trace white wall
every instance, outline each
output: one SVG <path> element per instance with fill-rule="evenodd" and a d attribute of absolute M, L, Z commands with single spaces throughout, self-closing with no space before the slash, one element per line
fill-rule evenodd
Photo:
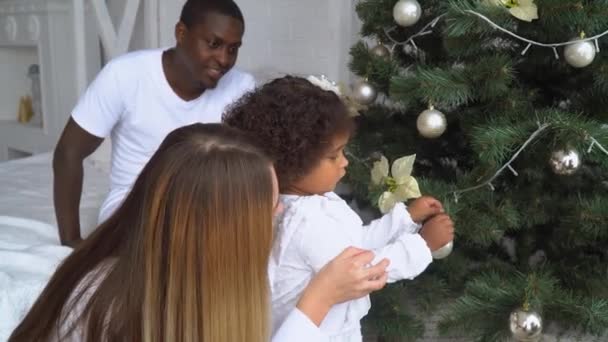
<path fill-rule="evenodd" d="M 144 25 L 144 6 L 146 6 L 146 2 L 144 0 L 140 0 L 140 6 L 138 10 L 134 31 L 130 46 L 130 51 L 146 48 Z M 123 11 L 127 1 L 121 0 L 106 0 L 108 10 L 113 21 L 115 27 L 118 27 L 122 19 Z M 168 2 L 168 0 L 160 0 L 164 2 Z"/>
<path fill-rule="evenodd" d="M 351 77 L 347 67 L 350 47 L 356 39 L 358 27 L 354 12 L 354 0 L 236 0 L 245 15 L 246 31 L 237 67 L 253 73 L 260 82 L 285 73 L 302 75 L 315 74 L 324 74 L 334 80 L 349 84 Z M 54 137 L 59 134 L 78 96 L 77 81 L 66 76 L 64 68 L 57 63 L 65 63 L 71 66 L 75 64 L 75 57 L 70 52 L 76 50 L 70 45 L 74 40 L 69 31 L 73 26 L 73 19 L 70 12 L 66 12 L 62 20 L 44 30 L 56 40 L 49 48 L 65 51 L 70 58 L 52 58 L 46 55 L 45 60 L 52 62 L 47 69 L 47 82 L 68 82 L 63 86 L 54 88 L 53 96 L 42 95 L 54 110 L 45 109 L 45 129 L 50 137 L 37 133 L 36 140 L 17 132 L 4 133 L 2 137 L 21 151 L 36 153 L 52 149 L 55 143 Z M 174 45 L 174 27 L 185 0 L 141 0 L 133 36 L 130 43 L 130 50 L 153 47 Z M 126 0 L 106 0 L 114 27 L 118 28 L 123 18 Z M 87 70 L 93 75 L 98 68 L 99 40 L 87 38 L 85 50 L 97 52 L 89 56 Z M 0 121 L 15 118 L 15 104 L 5 112 L 0 113 Z M 86 18 L 85 23 L 92 37 L 98 23 L 91 17 Z M 0 142 L 0 160 L 7 156 Z M 151 24 L 158 21 L 158 30 L 150 31 Z M 157 18 L 152 12 L 156 3 L 159 5 Z M 71 6 L 71 1 L 57 0 L 67 6 Z M 8 94 L 10 98 L 17 99 L 17 94 Z M 21 84 L 18 88 L 23 89 L 28 84 Z M 25 71 L 15 68 L 20 75 Z M 23 59 L 17 55 L 8 57 Z M 4 64 L 15 65 L 10 61 Z M 148 32 L 154 32 L 153 38 Z"/>
<path fill-rule="evenodd" d="M 348 50 L 356 40 L 358 25 L 354 11 L 354 0 L 236 0 L 245 16 L 246 30 L 237 66 L 253 73 L 261 80 L 282 73 L 307 74 L 325 74 L 335 81 L 350 82 L 350 73 L 347 66 L 349 59 Z M 174 44 L 174 26 L 178 19 L 184 0 L 161 1 L 160 34 L 161 45 L 170 46 Z"/>

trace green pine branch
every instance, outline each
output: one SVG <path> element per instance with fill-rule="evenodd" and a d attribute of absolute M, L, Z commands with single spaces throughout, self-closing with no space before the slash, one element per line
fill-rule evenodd
<path fill-rule="evenodd" d="M 351 48 L 350 54 L 352 58 L 349 67 L 354 73 L 362 78 L 365 78 L 373 84 L 378 87 L 378 91 L 386 93 L 388 90 L 389 79 L 396 73 L 398 66 L 393 60 L 374 56 L 370 53 L 368 47 L 363 42 L 359 42 Z"/>
<path fill-rule="evenodd" d="M 556 291 L 556 280 L 548 275 L 543 273 L 527 276 L 512 269 L 504 269 L 499 272 L 487 272 L 475 277 L 468 282 L 464 294 L 453 303 L 443 317 L 438 328 L 442 334 L 465 334 L 478 341 L 506 341 L 510 336 L 509 328 L 507 323 L 511 312 L 523 306 L 528 295 L 528 303 L 533 310 L 538 311 L 542 316 L 543 312 L 541 304 L 544 300 L 552 297 Z"/>
<path fill-rule="evenodd" d="M 411 105 L 414 101 L 425 104 L 431 104 L 443 107 L 458 106 L 466 103 L 472 99 L 473 94 L 473 90 L 466 78 L 463 70 L 457 69 L 446 69 L 435 68 L 434 69 L 417 67 L 411 76 L 396 76 L 391 79 L 390 92 L 391 97 L 398 100 L 407 106 Z"/>

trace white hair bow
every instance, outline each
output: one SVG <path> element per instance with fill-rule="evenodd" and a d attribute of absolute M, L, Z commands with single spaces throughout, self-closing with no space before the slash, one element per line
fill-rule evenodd
<path fill-rule="evenodd" d="M 306 78 L 306 79 L 313 84 L 326 91 L 330 91 L 335 93 L 343 101 L 347 108 L 351 116 L 357 116 L 361 113 L 358 112 L 366 107 L 362 105 L 353 100 L 347 93 L 343 87 L 335 82 L 330 80 L 324 75 L 317 76 L 311 75 Z"/>

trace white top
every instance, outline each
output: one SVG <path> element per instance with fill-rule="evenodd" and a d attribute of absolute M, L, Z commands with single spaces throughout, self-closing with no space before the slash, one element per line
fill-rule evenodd
<path fill-rule="evenodd" d="M 280 199 L 285 208 L 282 214 L 278 217 L 274 243 L 269 268 L 272 296 L 273 331 L 277 329 L 294 308 L 301 294 L 311 279 L 321 268 L 349 246 L 375 250 L 374 264 L 387 257 L 390 261 L 388 269 L 389 282 L 405 279 L 411 279 L 423 272 L 432 261 L 431 252 L 426 243 L 417 232 L 420 226 L 412 221 L 410 215 L 403 204 L 397 204 L 392 211 L 367 226 L 363 226 L 361 219 L 336 193 L 328 193 L 322 196 L 317 195 L 309 196 L 281 195 Z M 370 307 L 369 295 L 359 299 L 336 305 L 330 311 L 320 326 L 321 330 L 327 335 L 330 341 L 361 341 L 360 321 L 367 313 Z"/>
<path fill-rule="evenodd" d="M 294 308 L 284 320 L 282 324 L 273 335 L 271 342 L 329 342 L 328 337 L 322 333 L 321 329 L 314 324 L 309 318 L 298 309 Z"/>
<path fill-rule="evenodd" d="M 189 101 L 182 100 L 172 89 L 165 76 L 162 65 L 162 49 L 138 51 L 126 54 L 110 61 L 100 72 L 79 101 L 72 113 L 72 117 L 80 127 L 93 135 L 104 138 L 111 135 L 112 143 L 112 154 L 110 184 L 110 192 L 102 206 L 99 217 L 101 221 L 109 216 L 120 203 L 147 162 L 168 133 L 177 128 L 197 122 L 221 122 L 221 116 L 226 106 L 230 104 L 255 87 L 254 78 L 249 74 L 233 69 L 223 76 L 215 88 L 206 90 L 199 98 Z"/>

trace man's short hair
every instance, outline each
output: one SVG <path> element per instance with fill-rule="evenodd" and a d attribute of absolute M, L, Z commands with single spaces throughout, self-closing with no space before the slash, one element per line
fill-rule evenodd
<path fill-rule="evenodd" d="M 205 14 L 212 13 L 217 13 L 234 18 L 240 21 L 244 24 L 244 18 L 240 9 L 234 1 L 230 0 L 187 0 L 182 9 L 180 20 L 186 27 L 190 28 L 197 24 L 199 24 L 203 21 Z"/>

